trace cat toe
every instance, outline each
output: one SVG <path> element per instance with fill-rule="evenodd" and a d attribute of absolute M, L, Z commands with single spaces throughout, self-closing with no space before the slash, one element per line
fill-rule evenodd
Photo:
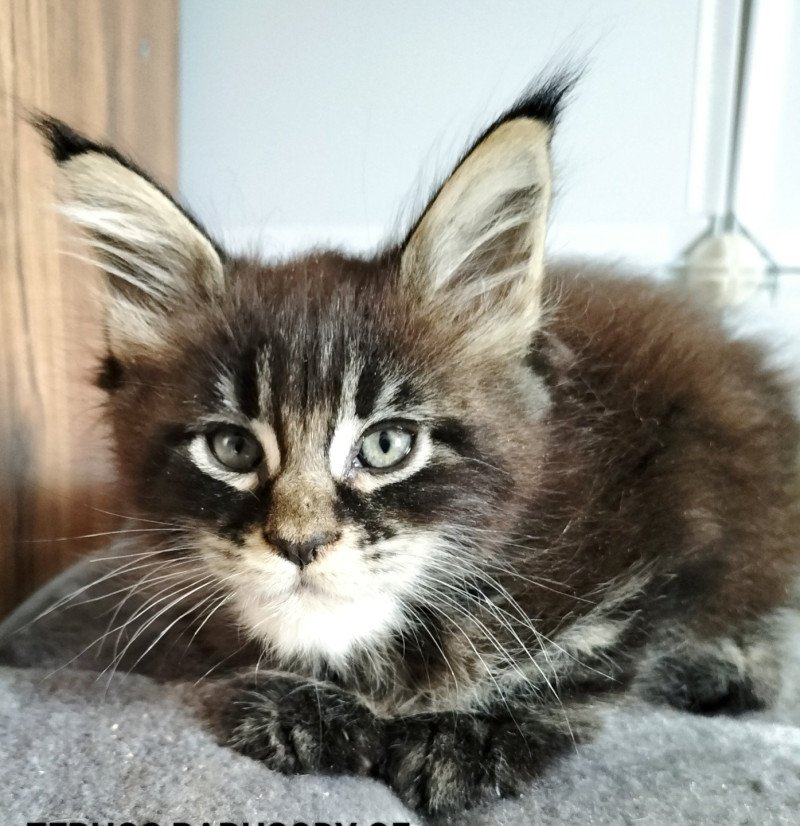
<path fill-rule="evenodd" d="M 471 727 L 459 726 L 448 714 L 437 718 L 398 721 L 390 727 L 383 775 L 402 801 L 411 809 L 435 816 L 451 814 L 478 806 L 491 800 L 517 793 L 518 789 L 487 769 L 485 762 L 487 732 L 476 722 Z"/>
<path fill-rule="evenodd" d="M 240 681 L 229 697 L 224 714 L 225 743 L 241 753 L 262 762 L 273 770 L 285 773 L 371 774 L 379 759 L 383 737 L 380 721 L 355 697 L 332 686 L 282 676 L 259 675 L 257 679 L 252 677 Z"/>

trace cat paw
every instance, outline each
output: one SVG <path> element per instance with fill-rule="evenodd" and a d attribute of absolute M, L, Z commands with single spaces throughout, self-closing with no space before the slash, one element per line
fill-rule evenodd
<path fill-rule="evenodd" d="M 692 648 L 687 647 L 675 654 L 662 655 L 640 680 L 640 692 L 648 701 L 667 704 L 681 710 L 707 715 L 724 714 L 733 715 L 765 709 L 775 701 L 780 680 L 775 649 L 766 642 L 742 646 L 726 640 Z"/>
<path fill-rule="evenodd" d="M 675 660 L 662 663 L 658 675 L 653 675 L 649 684 L 642 693 L 647 701 L 667 704 L 677 709 L 703 715 L 715 715 L 720 714 L 735 715 L 750 711 L 764 710 L 771 702 L 772 695 L 753 680 L 750 675 L 740 673 L 727 663 L 714 662 L 702 663 Z"/>
<path fill-rule="evenodd" d="M 387 749 L 381 774 L 404 803 L 413 810 L 436 816 L 454 814 L 507 796 L 517 796 L 523 792 L 538 769 L 539 758 L 533 754 L 522 733 L 505 726 L 500 727 L 480 718 L 454 713 L 413 717 L 392 721 L 387 728 Z"/>
<path fill-rule="evenodd" d="M 383 737 L 381 722 L 356 697 L 333 686 L 284 675 L 265 672 L 238 679 L 228 686 L 228 693 L 221 719 L 224 743 L 237 751 L 261 762 L 273 770 L 288 774 L 318 773 L 371 775 L 381 756 Z"/>

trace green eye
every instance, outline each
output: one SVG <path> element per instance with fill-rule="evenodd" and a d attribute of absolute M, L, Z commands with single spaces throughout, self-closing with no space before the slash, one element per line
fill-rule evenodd
<path fill-rule="evenodd" d="M 263 451 L 260 443 L 251 433 L 239 427 L 231 425 L 224 425 L 209 433 L 206 438 L 210 450 L 219 463 L 227 469 L 239 473 L 246 473 L 252 471 L 263 460 Z"/>
<path fill-rule="evenodd" d="M 364 435 L 357 458 L 360 466 L 379 471 L 389 469 L 401 463 L 411 452 L 414 442 L 414 434 L 411 430 L 395 425 L 380 425 Z"/>

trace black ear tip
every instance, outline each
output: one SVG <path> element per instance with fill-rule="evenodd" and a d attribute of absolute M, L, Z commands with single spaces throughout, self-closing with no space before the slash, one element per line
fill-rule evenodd
<path fill-rule="evenodd" d="M 506 121 L 521 117 L 539 120 L 551 125 L 555 125 L 570 95 L 583 74 L 583 70 L 579 68 L 563 68 L 551 74 L 544 80 L 539 79 L 530 85 L 511 108 L 503 115 L 502 120 Z"/>
<path fill-rule="evenodd" d="M 58 163 L 63 163 L 76 156 L 91 151 L 95 151 L 99 149 L 98 145 L 59 120 L 43 113 L 37 113 L 32 115 L 30 119 L 31 123 L 47 143 L 54 160 Z"/>

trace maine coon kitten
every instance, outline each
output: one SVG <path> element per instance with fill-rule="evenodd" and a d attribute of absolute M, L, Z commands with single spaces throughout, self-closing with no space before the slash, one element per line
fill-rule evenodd
<path fill-rule="evenodd" d="M 229 745 L 279 771 L 353 773 L 383 778 L 409 806 L 431 813 L 452 812 L 522 790 L 546 765 L 592 733 L 597 708 L 632 689 L 696 712 L 752 709 L 771 701 L 778 682 L 773 616 L 785 604 L 798 554 L 797 464 L 799 431 L 785 383 L 756 347 L 726 338 L 717 322 L 666 288 L 584 266 L 544 268 L 543 249 L 551 188 L 550 141 L 566 82 L 554 81 L 521 100 L 479 137 L 401 241 L 370 257 L 318 250 L 277 264 L 228 255 L 192 217 L 128 159 L 49 118 L 38 121 L 65 181 L 65 212 L 82 227 L 107 278 L 107 352 L 102 371 L 123 483 L 138 513 L 182 528 L 187 558 L 206 568 L 227 592 L 243 629 L 264 647 L 261 667 L 225 686 L 223 718 Z"/>

